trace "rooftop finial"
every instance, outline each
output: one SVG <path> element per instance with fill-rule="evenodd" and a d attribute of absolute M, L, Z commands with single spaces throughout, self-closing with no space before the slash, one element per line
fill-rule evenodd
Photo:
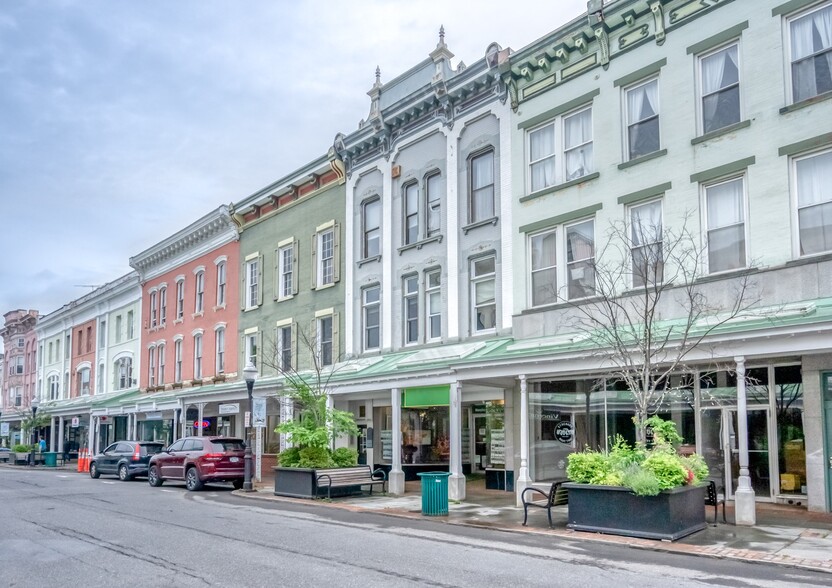
<path fill-rule="evenodd" d="M 439 38 L 440 44 L 444 44 L 445 33 L 444 26 L 445 25 L 440 25 L 439 36 Z"/>
<path fill-rule="evenodd" d="M 378 65 L 375 71 L 375 81 L 376 85 L 379 85 L 380 83 L 380 79 L 381 73 L 380 68 Z"/>

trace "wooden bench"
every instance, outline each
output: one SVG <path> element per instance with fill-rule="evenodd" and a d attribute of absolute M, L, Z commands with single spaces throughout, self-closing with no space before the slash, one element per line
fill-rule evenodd
<path fill-rule="evenodd" d="M 559 480 L 552 483 L 548 493 L 534 487 L 528 487 L 523 490 L 521 494 L 521 498 L 524 509 L 524 517 L 523 526 L 527 525 L 528 507 L 534 507 L 546 509 L 550 528 L 553 526 L 551 511 L 552 507 L 568 504 L 568 490 L 561 485 L 568 480 Z M 543 498 L 537 497 L 538 494 Z"/>
<path fill-rule="evenodd" d="M 369 486 L 371 495 L 375 485 L 381 485 L 383 493 L 385 491 L 387 476 L 385 471 L 380 469 L 372 472 L 369 465 L 344 468 L 322 469 L 316 470 L 316 490 L 320 491 L 324 486 L 327 490 L 327 498 L 331 500 L 331 488 L 354 488 L 361 492 L 363 486 Z"/>
<path fill-rule="evenodd" d="M 709 479 L 705 500 L 705 506 L 714 506 L 714 527 L 717 523 L 718 504 L 722 504 L 722 513 L 723 523 L 727 523 L 725 511 L 725 502 L 724 498 L 720 498 L 717 492 L 715 481 Z"/>

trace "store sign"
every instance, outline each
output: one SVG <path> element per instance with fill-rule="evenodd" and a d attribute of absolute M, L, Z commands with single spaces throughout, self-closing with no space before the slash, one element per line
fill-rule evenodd
<path fill-rule="evenodd" d="M 200 428 L 205 429 L 210 427 L 210 421 L 206 420 L 202 420 L 204 421 L 194 421 L 193 425 L 194 427 L 195 428 Z"/>
<path fill-rule="evenodd" d="M 503 466 L 505 463 L 505 429 L 491 429 L 490 456 L 490 460 L 493 467 Z"/>
<path fill-rule="evenodd" d="M 74 428 L 78 428 L 80 425 L 80 418 L 78 417 L 73 417 L 71 423 L 71 427 Z"/>
<path fill-rule="evenodd" d="M 9 423 L 0 423 L 0 437 L 5 437 L 9 436 Z"/>
<path fill-rule="evenodd" d="M 419 408 L 437 406 L 450 406 L 450 385 L 444 385 L 428 386 L 409 388 L 405 388 L 402 394 L 402 408 Z"/>
<path fill-rule="evenodd" d="M 260 398 L 252 398 L 253 426 L 256 428 L 264 428 L 266 425 L 266 398 L 262 397 Z"/>
<path fill-rule="evenodd" d="M 147 414 L 146 412 L 145 420 L 162 420 L 162 413 L 160 412 L 148 412 Z"/>
<path fill-rule="evenodd" d="M 219 404 L 219 414 L 222 415 L 238 414 L 240 411 L 240 403 L 231 403 L 229 404 Z"/>
<path fill-rule="evenodd" d="M 555 436 L 558 441 L 565 444 L 571 444 L 574 437 L 574 431 L 571 422 L 567 421 L 559 421 L 555 428 Z"/>

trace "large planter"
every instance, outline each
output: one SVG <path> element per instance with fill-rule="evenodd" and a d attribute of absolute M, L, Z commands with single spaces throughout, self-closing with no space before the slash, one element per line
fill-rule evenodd
<path fill-rule="evenodd" d="M 315 469 L 303 468 L 291 468 L 278 466 L 273 468 L 275 473 L 274 478 L 275 487 L 274 494 L 280 496 L 311 499 L 317 497 L 317 486 L 316 482 L 317 476 Z"/>
<path fill-rule="evenodd" d="M 612 534 L 643 538 L 674 541 L 707 527 L 705 515 L 705 485 L 681 487 L 663 491 L 658 496 L 637 496 L 629 488 L 571 483 L 567 483 L 562 486 L 568 490 L 568 528 L 575 530 Z"/>

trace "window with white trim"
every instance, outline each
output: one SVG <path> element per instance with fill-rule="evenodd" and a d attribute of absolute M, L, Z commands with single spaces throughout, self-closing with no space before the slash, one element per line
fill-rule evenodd
<path fill-rule="evenodd" d="M 177 339 L 174 343 L 174 383 L 182 383 L 183 352 L 182 345 L 182 339 Z"/>
<path fill-rule="evenodd" d="M 283 373 L 291 372 L 293 368 L 293 364 L 292 325 L 288 325 L 276 328 L 277 354 L 279 371 Z"/>
<path fill-rule="evenodd" d="M 317 350 L 321 368 L 334 364 L 333 333 L 333 315 L 317 318 Z"/>
<path fill-rule="evenodd" d="M 426 271 L 426 284 L 425 297 L 426 301 L 425 305 L 426 309 L 426 338 L 429 340 L 437 340 L 442 338 L 442 312 L 441 289 L 441 270 L 437 270 Z"/>
<path fill-rule="evenodd" d="M 148 350 L 148 386 L 153 388 L 156 384 L 156 371 L 157 367 L 156 360 L 156 351 L 155 347 L 150 347 Z"/>
<path fill-rule="evenodd" d="M 700 103 L 701 133 L 709 133 L 739 122 L 741 118 L 739 52 L 739 44 L 735 42 L 729 45 L 699 57 L 700 93 Z"/>
<path fill-rule="evenodd" d="M 377 256 L 381 254 L 381 198 L 375 197 L 363 203 L 362 208 L 362 225 L 363 229 L 362 252 L 362 258 L 365 259 Z"/>
<path fill-rule="evenodd" d="M 129 388 L 132 382 L 132 358 L 128 357 L 122 357 L 115 361 L 116 381 L 116 390 L 121 390 Z"/>
<path fill-rule="evenodd" d="M 588 175 L 594 170 L 593 147 L 592 108 L 588 106 L 564 115 L 528 131 L 527 159 L 529 192 L 534 192 Z"/>
<path fill-rule="evenodd" d="M 795 159 L 793 164 L 796 190 L 797 220 L 799 252 L 800 256 L 832 251 L 832 149 L 824 152 L 813 154 Z"/>
<path fill-rule="evenodd" d="M 363 344 L 364 350 L 372 350 L 380 348 L 380 285 L 376 285 L 362 289 L 362 294 L 364 331 Z"/>
<path fill-rule="evenodd" d="M 160 317 L 160 325 L 163 326 L 166 324 L 167 304 L 167 287 L 161 287 L 159 290 Z"/>
<path fill-rule="evenodd" d="M 60 399 L 60 381 L 58 375 L 52 375 L 48 377 L 47 383 L 49 391 L 48 396 L 50 400 L 56 400 Z"/>
<path fill-rule="evenodd" d="M 157 291 L 153 290 L 150 294 L 150 328 L 155 328 L 158 324 Z"/>
<path fill-rule="evenodd" d="M 14 370 L 13 374 L 20 375 L 24 373 L 24 360 L 25 360 L 24 356 L 20 355 L 20 356 L 15 357 L 14 366 Z"/>
<path fill-rule="evenodd" d="M 90 394 L 90 388 L 91 372 L 90 368 L 86 367 L 78 370 L 77 376 L 79 395 L 85 396 Z"/>
<path fill-rule="evenodd" d="M 17 347 L 19 348 L 23 348 L 24 346 L 24 339 L 23 337 L 19 337 L 18 339 L 17 337 Z"/>
<path fill-rule="evenodd" d="M 246 366 L 250 361 L 255 367 L 257 366 L 258 352 L 258 345 L 259 333 L 252 333 L 244 336 L 245 350 L 245 356 Z"/>
<path fill-rule="evenodd" d="M 530 302 L 533 307 L 557 302 L 558 296 L 557 271 L 557 229 L 551 229 L 529 236 L 530 260 Z"/>
<path fill-rule="evenodd" d="M 104 390 L 104 382 L 105 366 L 103 363 L 98 365 L 97 375 L 96 382 L 96 394 L 101 394 Z"/>
<path fill-rule="evenodd" d="M 629 208 L 632 282 L 633 287 L 643 287 L 661 283 L 663 279 L 663 236 L 662 203 L 661 199 L 642 204 Z"/>
<path fill-rule="evenodd" d="M 746 267 L 745 212 L 744 177 L 738 177 L 703 186 L 707 224 L 707 237 L 708 271 L 712 273 Z"/>
<path fill-rule="evenodd" d="M 490 149 L 469 159 L 469 183 L 470 187 L 469 198 L 469 222 L 474 223 L 494 218 L 496 209 L 495 201 L 494 150 Z"/>
<path fill-rule="evenodd" d="M 128 340 L 134 339 L 135 334 L 135 328 L 134 313 L 131 309 L 127 314 L 127 336 Z M 67 338 L 67 350 L 69 347 L 69 335 Z"/>
<path fill-rule="evenodd" d="M 318 233 L 318 254 L 319 260 L 318 267 L 317 286 L 322 286 L 334 283 L 334 248 L 335 242 L 334 229 L 330 229 Z"/>
<path fill-rule="evenodd" d="M 105 320 L 101 320 L 99 323 L 99 332 L 98 330 L 99 338 L 99 345 L 98 345 L 100 349 L 104 348 L 106 344 L 107 324 Z"/>
<path fill-rule="evenodd" d="M 428 175 L 425 180 L 426 204 L 426 220 L 427 238 L 441 233 L 441 214 L 442 192 L 442 184 L 440 172 L 435 172 Z"/>
<path fill-rule="evenodd" d="M 203 366 L 202 362 L 203 356 L 203 337 L 201 333 L 194 336 L 194 360 L 193 377 L 195 380 L 202 379 L 203 375 Z"/>
<path fill-rule="evenodd" d="M 626 137 L 627 153 L 627 159 L 632 160 L 660 150 L 659 101 L 659 82 L 657 77 L 640 83 L 625 90 Z"/>
<path fill-rule="evenodd" d="M 116 344 L 121 343 L 123 338 L 123 332 L 122 334 L 123 324 L 123 318 L 120 314 L 116 316 L 115 335 L 115 340 Z"/>
<path fill-rule="evenodd" d="M 177 281 L 176 286 L 176 320 L 182 320 L 184 315 L 184 291 L 185 283 L 183 279 Z"/>
<path fill-rule="evenodd" d="M 419 208 L 419 188 L 418 183 L 414 181 L 406 185 L 403 190 L 404 194 L 403 202 L 404 218 L 404 225 L 403 229 L 404 239 L 404 244 L 409 244 L 416 243 L 420 237 Z"/>
<path fill-rule="evenodd" d="M 404 277 L 403 286 L 403 324 L 404 340 L 405 344 L 419 343 L 419 282 L 418 275 Z"/>
<path fill-rule="evenodd" d="M 470 263 L 471 306 L 472 332 L 484 332 L 496 329 L 496 258 L 493 254 L 489 256 L 473 259 Z"/>
<path fill-rule="evenodd" d="M 227 273 L 226 275 L 227 266 L 226 262 L 223 261 L 217 264 L 217 307 L 223 307 L 226 303 L 226 289 Z"/>
<path fill-rule="evenodd" d="M 279 278 L 278 289 L 278 297 L 281 299 L 290 298 L 294 293 L 294 275 L 295 271 L 294 264 L 294 243 L 278 249 L 278 272 Z"/>
<path fill-rule="evenodd" d="M 219 327 L 215 332 L 215 348 L 216 356 L 215 360 L 216 372 L 218 374 L 225 374 L 225 364 L 224 360 L 225 356 L 225 328 Z"/>
<path fill-rule="evenodd" d="M 204 311 L 204 299 L 205 277 L 205 271 L 199 271 L 195 276 L 195 313 L 200 313 Z"/>
<path fill-rule="evenodd" d="M 792 95 L 792 102 L 799 102 L 832 91 L 832 3 L 827 2 L 812 9 L 790 18 L 788 22 Z"/>
<path fill-rule="evenodd" d="M 246 262 L 245 269 L 246 275 L 245 294 L 245 306 L 247 310 L 258 306 L 259 296 L 259 257 Z"/>
<path fill-rule="evenodd" d="M 166 363 L 165 350 L 165 344 L 161 344 L 157 346 L 158 364 L 157 384 L 161 386 L 165 384 L 165 367 Z"/>
<path fill-rule="evenodd" d="M 588 297 L 595 294 L 595 235 L 594 231 L 595 225 L 594 219 L 589 219 L 565 226 L 566 240 L 566 269 L 567 295 L 570 300 Z"/>

